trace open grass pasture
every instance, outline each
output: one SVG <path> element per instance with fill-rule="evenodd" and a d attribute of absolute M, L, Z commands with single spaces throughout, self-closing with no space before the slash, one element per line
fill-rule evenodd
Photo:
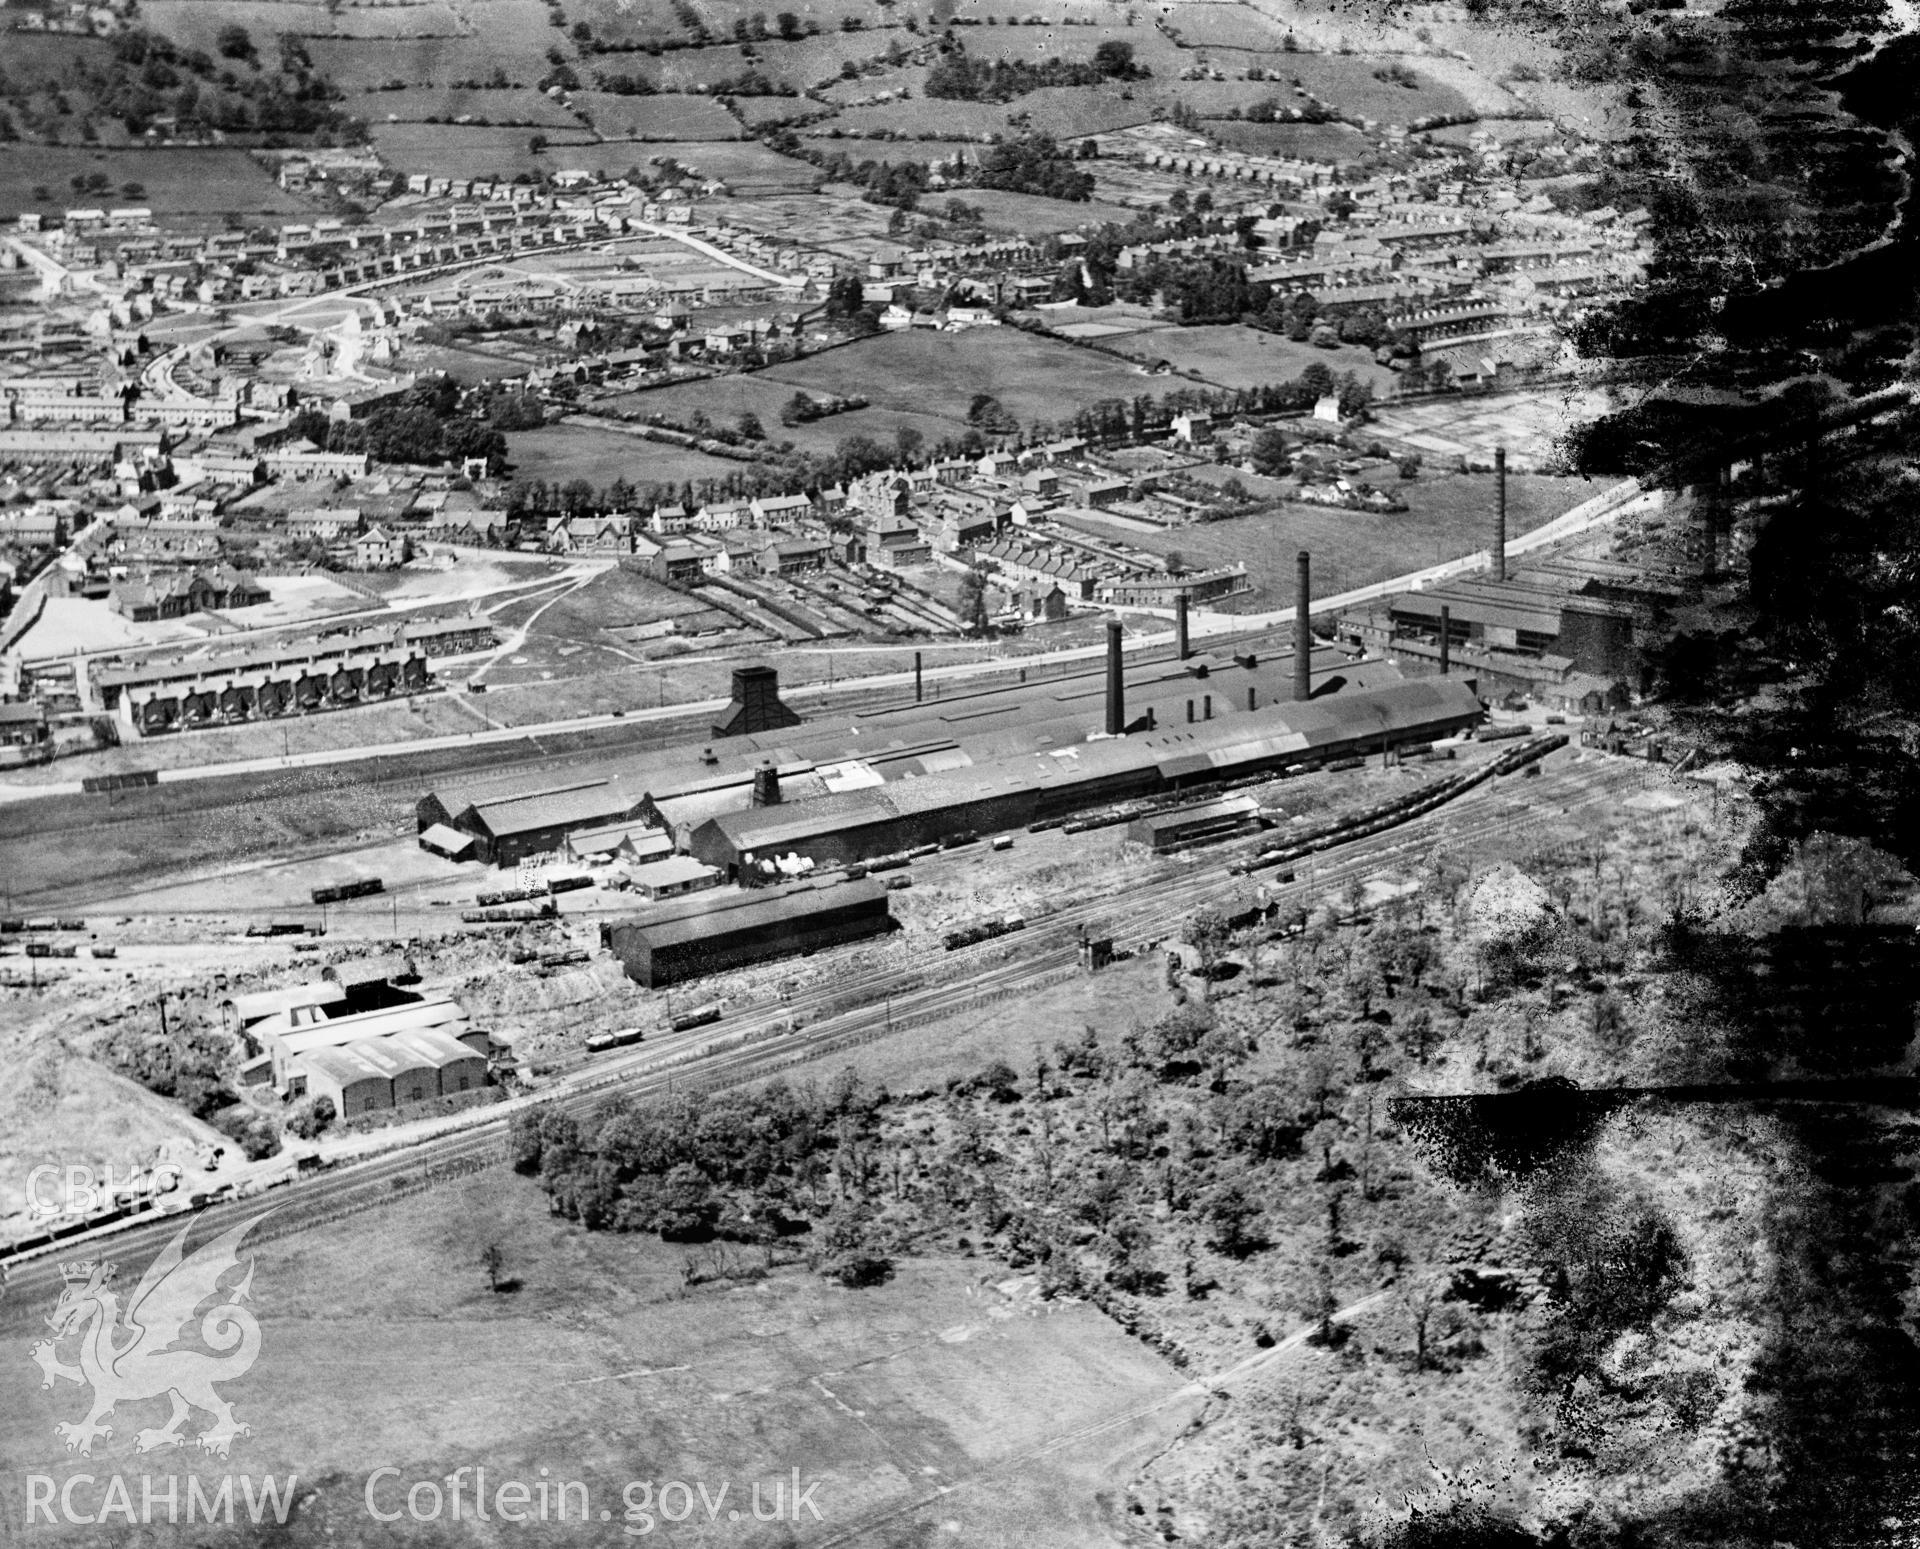
<path fill-rule="evenodd" d="M 624 1490 L 634 1480 L 700 1482 L 728 1499 L 670 1526 L 676 1545 L 804 1543 L 897 1511 L 882 1540 L 919 1543 L 957 1529 L 965 1541 L 1071 1549 L 1110 1542 L 1106 1503 L 1126 1466 L 1171 1439 L 1198 1407 L 1171 1368 L 1089 1306 L 1045 1304 L 992 1261 L 966 1258 L 903 1260 L 890 1285 L 850 1292 L 792 1266 L 761 1278 L 685 1287 L 686 1250 L 636 1236 L 586 1233 L 551 1216 L 537 1185 L 500 1168 L 402 1202 L 259 1244 L 252 1286 L 262 1352 L 251 1370 L 224 1389 L 250 1432 L 223 1464 L 192 1448 L 168 1454 L 162 1472 L 199 1474 L 208 1489 L 229 1472 L 299 1474 L 301 1501 L 276 1543 L 420 1544 L 420 1526 L 404 1517 L 408 1486 L 484 1464 L 490 1482 L 564 1480 L 584 1485 L 589 1526 L 580 1526 L 580 1490 L 570 1491 L 571 1534 L 595 1543 L 626 1542 Z M 153 1464 L 134 1455 L 134 1404 L 90 1460 L 68 1455 L 53 1429 L 83 1395 L 66 1384 L 47 1392 L 23 1359 L 0 1409 L 7 1456 L 35 1473 L 142 1472 Z M 815 1489 L 797 1524 L 756 1525 L 749 1510 L 754 1483 L 788 1482 L 795 1468 Z M 492 1292 L 478 1257 L 498 1243 L 512 1292 Z M 25 1342 L 46 1308 L 8 1305 L 7 1331 Z M 370 1475 L 386 1466 L 374 1503 L 404 1513 L 391 1525 L 373 1519 L 366 1504 Z M 447 1543 L 473 1532 L 470 1473 L 463 1522 L 427 1530 Z M 1083 1440 L 1075 1434 L 1100 1421 L 1113 1426 Z"/>
<path fill-rule="evenodd" d="M 1383 395 L 1395 389 L 1395 373 L 1375 363 L 1371 351 L 1352 345 L 1326 350 L 1237 324 L 1212 326 L 1157 328 L 1145 333 L 1103 339 L 1100 346 L 1142 361 L 1166 360 L 1176 372 L 1191 373 L 1213 386 L 1238 389 L 1292 380 L 1317 361 L 1339 375 L 1351 369 Z"/>
<path fill-rule="evenodd" d="M 1351 126 L 1341 123 L 1312 124 L 1304 123 L 1257 124 L 1238 120 L 1206 120 L 1205 131 L 1228 149 L 1250 154 L 1339 163 L 1354 161 L 1368 154 L 1370 145 L 1365 136 Z"/>
<path fill-rule="evenodd" d="M 656 57 L 641 53 L 597 55 L 581 74 L 584 83 L 597 71 L 643 75 L 664 91 L 710 88 L 751 71 L 799 90 L 838 79 L 846 62 L 862 63 L 883 57 L 895 41 L 905 50 L 923 41 L 899 28 L 868 27 L 852 32 L 831 31 L 789 42 L 770 40 L 750 45 L 751 55 L 735 42 L 667 52 Z"/>
<path fill-rule="evenodd" d="M 375 123 L 372 127 L 373 142 L 387 162 L 401 172 L 450 177 L 511 177 L 521 172 L 547 172 L 576 165 L 588 165 L 578 157 L 601 149 L 585 131 L 541 131 L 550 140 L 550 150 L 538 155 L 529 149 L 530 132 L 524 127 Z M 616 162 L 622 168 L 634 159 L 629 151 Z"/>
<path fill-rule="evenodd" d="M 563 423 L 510 433 L 509 448 L 517 477 L 563 483 L 582 478 L 599 488 L 624 478 L 636 484 L 693 481 L 722 478 L 743 466 L 736 462 L 599 427 Z"/>
<path fill-rule="evenodd" d="M 707 97 L 683 94 L 637 96 L 583 90 L 571 97 L 573 108 L 601 134 L 616 139 L 722 141 L 743 138 L 740 122 L 718 103 Z"/>
<path fill-rule="evenodd" d="M 916 134 L 931 130 L 945 137 L 982 137 L 1010 132 L 1010 115 L 1024 113 L 1032 127 L 1061 139 L 1119 129 L 1153 120 L 1161 114 L 1156 102 L 1166 93 L 1148 82 L 1126 86 L 1111 83 L 1092 87 L 1046 87 L 1004 104 L 912 99 L 845 110 L 835 121 L 851 135 Z"/>
<path fill-rule="evenodd" d="M 548 10 L 536 0 L 487 0 L 486 6 L 476 9 L 487 25 L 477 34 L 379 39 L 349 38 L 315 38 L 306 45 L 317 66 L 349 94 L 397 79 L 411 84 L 446 85 L 459 80 L 488 80 L 498 68 L 513 82 L 531 86 L 550 70 L 544 53 L 558 35 L 544 22 Z"/>
<path fill-rule="evenodd" d="M 987 189 L 970 188 L 958 190 L 954 196 L 982 211 L 985 225 L 996 231 L 1033 235 L 1045 235 L 1075 230 L 1084 225 L 1128 221 L 1134 213 L 1121 207 L 1096 201 L 1073 202 L 1020 193 Z M 936 210 L 942 207 L 937 197 L 928 202 Z"/>
<path fill-rule="evenodd" d="M 876 407 L 839 414 L 792 426 L 780 424 L 780 411 L 794 395 L 795 387 L 764 372 L 711 378 L 630 395 L 616 402 L 622 410 L 665 415 L 678 423 L 687 423 L 696 412 L 706 414 L 715 425 L 732 428 L 746 412 L 758 416 L 771 442 L 790 440 L 799 448 L 810 453 L 828 453 L 845 437 L 861 433 L 890 445 L 898 428 L 913 428 L 931 444 L 959 433 L 962 427 L 955 419 L 897 406 Z"/>
<path fill-rule="evenodd" d="M 815 393 L 864 394 L 875 407 L 916 411 L 961 423 L 974 393 L 992 393 L 1012 416 L 1024 422 L 1066 418 L 1075 407 L 1104 397 L 1130 397 L 1151 388 L 1147 379 L 1130 367 L 1100 354 L 1002 327 L 951 333 L 905 330 L 767 369 L 761 376 Z"/>
<path fill-rule="evenodd" d="M 579 119 L 551 98 L 530 88 L 475 89 L 444 86 L 411 86 L 406 89 L 369 91 L 348 100 L 348 110 L 371 123 L 449 121 L 468 116 L 478 124 L 578 131 L 583 127 Z"/>
<path fill-rule="evenodd" d="M 9 219 L 26 210 L 53 213 L 82 202 L 137 203 L 151 207 L 162 224 L 186 224 L 227 214 L 289 216 L 312 213 L 314 206 L 281 190 L 272 177 L 240 150 L 225 148 L 100 149 L 91 147 L 0 144 L 0 219 Z M 69 187 L 72 177 L 97 174 L 109 178 L 110 191 L 84 200 Z M 136 197 L 123 192 L 127 183 L 138 183 L 143 191 Z M 46 187 L 51 198 L 42 202 L 33 195 L 36 187 Z"/>

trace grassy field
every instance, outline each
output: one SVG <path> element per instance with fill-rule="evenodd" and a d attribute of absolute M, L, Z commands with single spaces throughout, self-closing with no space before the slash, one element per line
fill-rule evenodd
<path fill-rule="evenodd" d="M 1312 552 L 1315 595 L 1333 595 L 1485 548 L 1490 539 L 1494 494 L 1491 476 L 1446 475 L 1401 482 L 1390 467 L 1375 467 L 1362 475 L 1407 500 L 1411 509 L 1404 513 L 1368 513 L 1289 502 L 1249 517 L 1145 533 L 1087 519 L 1087 525 L 1159 555 L 1177 551 L 1193 568 L 1245 563 L 1256 583 L 1256 591 L 1235 600 L 1239 611 L 1292 605 L 1292 556 L 1302 547 Z M 1594 492 L 1583 480 L 1545 477 L 1509 477 L 1509 531 L 1515 538 L 1572 508 Z M 1219 480 L 1235 476 L 1250 487 L 1256 481 L 1224 469 L 1215 471 Z"/>
<path fill-rule="evenodd" d="M 754 1481 L 817 1480 L 818 1534 L 899 1507 L 891 1542 L 928 1542 L 917 1523 L 954 1525 L 976 1541 L 1070 1549 L 1109 1542 L 1099 1497 L 1142 1449 L 1167 1443 L 1196 1408 L 1173 1370 L 1087 1305 L 1038 1303 L 989 1259 L 904 1260 L 890 1285 L 848 1292 L 794 1266 L 757 1279 L 686 1288 L 687 1251 L 647 1237 L 587 1233 L 552 1217 L 536 1184 L 499 1169 L 345 1221 L 260 1243 L 253 1304 L 263 1332 L 259 1362 L 225 1389 L 251 1431 L 224 1466 L 195 1451 L 167 1455 L 167 1472 L 300 1474 L 304 1499 L 278 1542 L 418 1543 L 418 1527 L 371 1521 L 364 1496 L 374 1469 L 397 1468 L 379 1487 L 404 1504 L 408 1484 L 484 1464 L 490 1482 L 550 1476 L 586 1484 L 590 1519 L 621 1519 L 628 1481 L 698 1480 L 740 1509 L 740 1522 L 693 1520 L 671 1529 L 673 1543 L 771 1545 L 797 1540 L 755 1526 L 747 1509 Z M 28 1370 L 0 1425 L 9 1458 L 54 1475 L 134 1465 L 132 1409 L 90 1461 L 71 1459 L 52 1430 L 74 1407 L 76 1389 L 42 1392 Z M 477 1256 L 489 1242 L 500 1245 L 511 1293 L 491 1292 Z M 3 1318 L 24 1341 L 45 1308 L 12 1306 Z M 421 1359 L 427 1326 L 459 1359 Z M 1081 1443 L 1071 1434 L 1100 1419 L 1115 1429 Z"/>
<path fill-rule="evenodd" d="M 638 483 L 722 478 L 740 469 L 739 463 L 597 427 L 561 423 L 509 434 L 509 450 L 518 477 L 564 482 L 580 477 L 600 487 L 622 478 Z"/>
<path fill-rule="evenodd" d="M 993 394 L 1014 417 L 1026 422 L 1066 417 L 1073 407 L 1104 397 L 1128 397 L 1149 389 L 1150 383 L 1134 370 L 1108 357 L 1004 327 L 951 334 L 917 330 L 899 332 L 768 369 L 764 377 L 815 393 L 865 394 L 876 407 L 913 411 L 961 422 L 974 393 Z"/>
<path fill-rule="evenodd" d="M 1359 131 L 1345 124 L 1260 124 L 1218 119 L 1206 121 L 1205 131 L 1228 149 L 1253 154 L 1332 162 L 1352 161 L 1366 155 L 1370 144 Z"/>
<path fill-rule="evenodd" d="M 1100 345 L 1142 361 L 1166 360 L 1179 372 L 1191 372 L 1213 386 L 1241 388 L 1294 379 L 1316 361 L 1338 374 L 1353 371 L 1383 394 L 1392 390 L 1396 380 L 1393 372 L 1375 363 L 1371 351 L 1353 345 L 1326 350 L 1237 324 L 1155 329 L 1141 334 L 1107 337 Z"/>
<path fill-rule="evenodd" d="M 613 402 L 622 411 L 664 415 L 678 423 L 688 423 L 696 412 L 705 413 L 714 424 L 731 428 L 743 414 L 752 413 L 760 419 L 769 441 L 789 440 L 808 452 L 828 452 L 843 437 L 858 433 L 890 441 L 897 426 L 913 426 L 932 442 L 957 433 L 959 427 L 950 420 L 915 411 L 877 408 L 840 414 L 793 426 L 780 424 L 780 411 L 794 395 L 794 385 L 760 372 L 711 378 L 628 395 Z"/>
<path fill-rule="evenodd" d="M 1033 128 L 1061 138 L 1107 131 L 1147 122 L 1160 115 L 1155 103 L 1164 92 L 1148 91 L 1153 82 L 1133 87 L 1111 84 L 1095 87 L 1046 87 L 1004 104 L 946 101 L 931 103 L 918 99 L 847 109 L 836 120 L 851 136 L 889 132 L 913 135 L 932 128 L 944 134 L 976 137 L 1009 133 L 1013 114 L 1024 114 Z"/>
<path fill-rule="evenodd" d="M 773 40 L 755 44 L 750 60 L 736 44 L 676 50 L 654 59 L 644 55 L 610 55 L 603 67 L 613 73 L 645 73 L 661 91 L 688 91 L 711 87 L 752 70 L 774 81 L 801 90 L 839 78 L 844 63 L 879 59 L 896 39 L 904 50 L 923 42 L 902 29 L 868 26 L 856 32 L 822 31 L 819 35 L 792 42 Z M 864 18 L 872 22 L 872 10 Z"/>
<path fill-rule="evenodd" d="M 412 86 L 404 90 L 369 91 L 349 101 L 348 110 L 371 123 L 394 121 L 412 124 L 432 119 L 445 121 L 467 116 L 484 124 L 578 131 L 583 127 L 578 119 L 552 99 L 530 88 L 475 89 L 440 86 Z"/>
<path fill-rule="evenodd" d="M 981 209 L 986 226 L 996 230 L 1026 234 L 1044 235 L 1075 230 L 1084 225 L 1128 221 L 1134 213 L 1121 207 L 1095 201 L 1073 202 L 998 190 L 970 188 L 960 190 L 955 197 Z M 942 207 L 937 199 L 930 202 L 936 210 Z"/>
<path fill-rule="evenodd" d="M 9 219 L 26 210 L 53 213 L 84 202 L 137 203 L 151 207 L 162 222 L 174 223 L 170 218 L 212 217 L 226 213 L 293 216 L 313 213 L 314 206 L 286 192 L 242 150 L 219 148 L 101 150 L 83 147 L 0 144 L 0 219 Z M 98 173 L 107 176 L 112 186 L 108 194 L 82 197 L 70 189 L 70 178 Z M 137 199 L 122 190 L 129 182 L 142 185 Z M 43 202 L 35 198 L 35 187 L 46 187 L 51 198 Z"/>
<path fill-rule="evenodd" d="M 742 138 L 743 130 L 728 111 L 710 98 L 680 94 L 629 96 L 586 90 L 572 96 L 573 107 L 599 132 L 610 137 L 643 140 L 696 140 L 717 141 Z"/>
<path fill-rule="evenodd" d="M 349 94 L 398 79 L 415 84 L 446 84 L 456 80 L 486 80 L 499 67 L 511 81 L 531 86 L 550 70 L 544 54 L 556 35 L 545 23 L 546 8 L 535 0 L 489 0 L 483 14 L 490 25 L 480 34 L 386 39 L 315 38 L 306 45 L 318 68 Z"/>
<path fill-rule="evenodd" d="M 548 172 L 575 164 L 580 156 L 597 154 L 601 149 L 584 131 L 545 131 L 552 148 L 542 155 L 529 150 L 530 133 L 526 128 L 377 123 L 372 126 L 373 141 L 383 158 L 399 171 L 447 177 L 511 177 L 521 172 Z M 618 163 L 623 166 L 633 159 L 630 150 Z"/>

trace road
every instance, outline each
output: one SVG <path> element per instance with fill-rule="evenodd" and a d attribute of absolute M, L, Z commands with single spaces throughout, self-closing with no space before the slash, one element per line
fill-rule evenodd
<path fill-rule="evenodd" d="M 1249 884 L 1228 871 L 1229 863 L 1272 842 L 1267 836 L 1206 852 L 1206 860 L 1169 863 L 1152 885 L 1077 902 L 1048 915 L 1023 932 L 931 959 L 931 966 L 904 972 L 893 968 L 835 978 L 787 1000 L 734 1012 L 722 1023 L 682 1034 L 660 1036 L 626 1053 L 591 1063 L 534 1097 L 509 1100 L 476 1112 L 340 1140 L 333 1148 L 342 1158 L 355 1148 L 392 1147 L 257 1199 L 218 1202 L 202 1212 L 204 1229 L 222 1228 L 272 1205 L 277 1215 L 266 1235 L 300 1229 L 396 1198 L 413 1181 L 424 1187 L 434 1171 L 459 1173 L 504 1162 L 505 1129 L 513 1114 L 532 1103 L 550 1103 L 569 1113 L 591 1110 L 611 1095 L 644 1096 L 741 1084 L 982 1004 L 1020 996 L 1076 974 L 1081 928 L 1139 947 L 1166 940 L 1195 908 Z M 1389 867 L 1406 868 L 1437 848 L 1475 847 L 1549 825 L 1575 809 L 1611 799 L 1650 778 L 1645 766 L 1568 751 L 1555 755 L 1538 779 L 1507 778 L 1476 787 L 1448 806 L 1295 867 L 1297 880 L 1281 886 L 1268 874 L 1269 892 L 1283 912 L 1338 897 L 1349 882 Z M 33 1256 L 0 1260 L 7 1299 L 50 1302 L 59 1290 L 58 1257 L 108 1241 L 119 1256 L 154 1253 L 178 1229 L 180 1217 L 144 1218 L 78 1236 Z"/>

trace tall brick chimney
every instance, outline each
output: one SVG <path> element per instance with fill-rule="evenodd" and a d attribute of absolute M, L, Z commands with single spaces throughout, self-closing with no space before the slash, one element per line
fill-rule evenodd
<path fill-rule="evenodd" d="M 1311 665 L 1312 640 L 1311 625 L 1311 580 L 1309 551 L 1302 549 L 1297 555 L 1294 681 L 1293 697 L 1296 702 L 1304 702 L 1310 699 L 1312 690 Z"/>
<path fill-rule="evenodd" d="M 1124 628 L 1119 620 L 1109 620 L 1107 624 L 1107 672 L 1105 730 L 1109 736 L 1123 735 L 1125 727 L 1125 702 L 1122 637 Z"/>
<path fill-rule="evenodd" d="M 1189 629 L 1189 596 L 1184 590 L 1176 595 L 1175 610 L 1175 632 L 1177 659 L 1184 661 L 1190 656 Z"/>
<path fill-rule="evenodd" d="M 1493 572 L 1496 579 L 1504 581 L 1507 577 L 1506 560 L 1507 530 L 1507 484 L 1506 449 L 1502 446 L 1495 450 L 1496 499 L 1496 519 L 1493 549 Z"/>

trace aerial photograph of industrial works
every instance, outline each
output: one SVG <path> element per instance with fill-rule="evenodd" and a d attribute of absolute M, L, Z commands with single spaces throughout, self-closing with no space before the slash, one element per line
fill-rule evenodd
<path fill-rule="evenodd" d="M 202 1549 L 666 1543 L 692 1549 L 1903 1549 L 1920 1543 L 1920 73 L 1920 12 L 1889 0 L 0 0 L 0 1544 Z"/>

